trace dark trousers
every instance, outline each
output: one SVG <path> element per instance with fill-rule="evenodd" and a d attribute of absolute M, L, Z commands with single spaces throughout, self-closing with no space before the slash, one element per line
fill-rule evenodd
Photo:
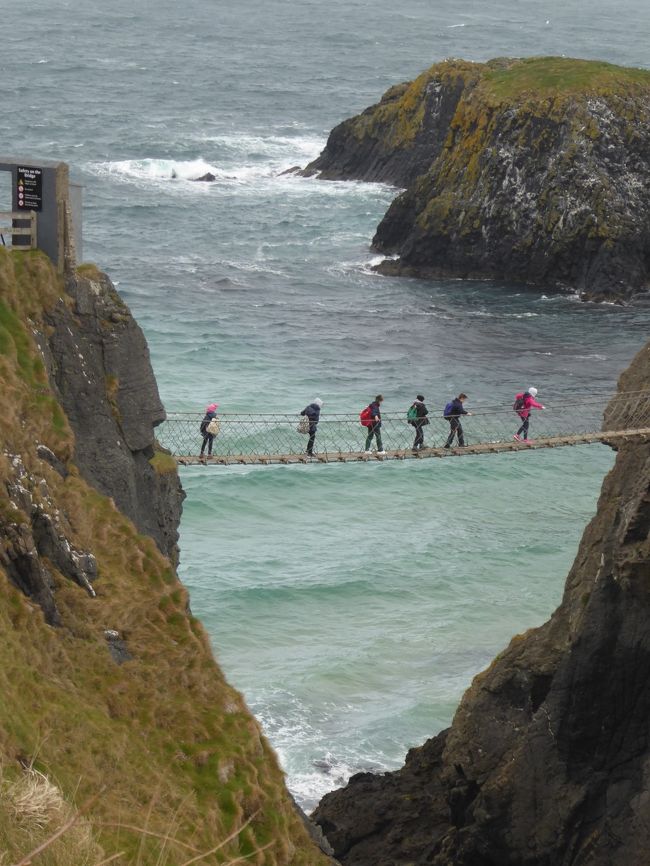
<path fill-rule="evenodd" d="M 449 417 L 450 429 L 450 433 L 444 447 L 451 447 L 455 435 L 457 434 L 459 446 L 465 446 L 463 430 L 459 417 Z"/>
<path fill-rule="evenodd" d="M 382 452 L 383 448 L 381 434 L 381 422 L 377 422 L 368 427 L 368 433 L 366 438 L 365 447 L 366 451 L 370 450 L 371 443 L 374 435 L 376 439 L 377 450 Z"/>
<path fill-rule="evenodd" d="M 421 421 L 415 421 L 413 424 L 416 430 L 414 443 L 413 445 L 413 449 L 417 449 L 423 447 L 424 443 L 424 439 L 423 424 Z"/>
<path fill-rule="evenodd" d="M 313 453 L 313 449 L 317 428 L 317 424 L 310 424 L 309 429 L 309 438 L 306 450 L 306 453 L 311 454 Z"/>
<path fill-rule="evenodd" d="M 523 419 L 520 427 L 517 432 L 517 435 L 521 436 L 523 433 L 523 438 L 525 441 L 528 437 L 528 433 L 530 420 L 530 416 L 526 417 L 528 418 Z"/>
<path fill-rule="evenodd" d="M 208 456 L 212 456 L 212 447 L 215 436 L 209 433 L 203 433 L 203 441 L 200 454 L 203 456 L 207 443 Z"/>

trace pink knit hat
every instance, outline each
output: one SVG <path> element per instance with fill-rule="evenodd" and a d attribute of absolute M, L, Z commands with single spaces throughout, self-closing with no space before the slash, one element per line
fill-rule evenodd
<path fill-rule="evenodd" d="M 217 409 L 219 404 L 215 403 L 212 403 L 207 406 L 206 411 L 207 412 L 213 412 Z"/>

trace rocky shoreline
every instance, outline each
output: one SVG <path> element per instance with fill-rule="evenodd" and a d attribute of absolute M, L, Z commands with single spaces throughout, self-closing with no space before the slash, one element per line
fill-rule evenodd
<path fill-rule="evenodd" d="M 473 63 L 455 59 L 436 64 L 412 82 L 393 86 L 378 103 L 333 129 L 323 153 L 301 173 L 326 179 L 380 181 L 406 188 L 391 204 L 372 241 L 373 249 L 392 257 L 377 268 L 383 274 L 434 278 L 499 279 L 551 289 L 578 291 L 585 300 L 623 302 L 650 292 L 650 71 L 623 68 L 604 63 L 560 58 L 529 58 Z"/>

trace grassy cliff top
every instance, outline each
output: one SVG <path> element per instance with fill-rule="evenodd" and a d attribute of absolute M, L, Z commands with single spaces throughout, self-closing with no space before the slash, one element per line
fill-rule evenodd
<path fill-rule="evenodd" d="M 535 113 L 540 110 L 534 106 L 546 106 L 552 102 L 559 111 L 569 102 L 584 101 L 590 98 L 650 98 L 650 70 L 617 66 L 607 62 L 557 57 L 532 57 L 528 58 L 498 58 L 482 63 L 453 58 L 434 64 L 412 81 L 393 86 L 383 96 L 380 102 L 344 122 L 353 138 L 358 142 L 368 138 L 380 141 L 387 152 L 414 146 L 426 123 L 428 102 L 433 88 L 440 83 L 448 93 L 463 91 L 459 105 L 472 103 L 475 110 L 498 108 L 511 104 L 530 107 Z"/>
<path fill-rule="evenodd" d="M 511 99 L 526 95 L 537 95 L 544 97 L 559 95 L 595 95 L 623 94 L 642 89 L 650 92 L 650 70 L 619 66 L 605 62 L 561 57 L 533 57 L 502 61 L 490 61 L 482 78 L 495 96 L 504 99 Z"/>

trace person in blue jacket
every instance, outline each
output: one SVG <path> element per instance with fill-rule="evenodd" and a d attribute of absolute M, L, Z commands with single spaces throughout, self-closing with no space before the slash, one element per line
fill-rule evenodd
<path fill-rule="evenodd" d="M 313 455 L 313 450 L 317 428 L 320 417 L 320 412 L 324 401 L 319 398 L 315 398 L 312 403 L 305 407 L 300 414 L 307 417 L 309 421 L 309 438 L 306 450 L 307 455 Z"/>
<path fill-rule="evenodd" d="M 468 411 L 464 409 L 463 404 L 467 397 L 465 393 L 460 393 L 457 397 L 445 406 L 444 417 L 450 422 L 450 432 L 444 448 L 450 448 L 456 434 L 458 438 L 458 445 L 463 448 L 465 445 L 463 429 L 460 420 L 460 416 L 465 415 L 472 415 Z"/>

